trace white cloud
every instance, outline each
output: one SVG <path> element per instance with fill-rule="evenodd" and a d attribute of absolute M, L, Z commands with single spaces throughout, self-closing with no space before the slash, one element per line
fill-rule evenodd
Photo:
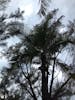
<path fill-rule="evenodd" d="M 33 13 L 33 8 L 32 4 L 30 4 L 26 6 L 25 7 L 24 11 L 25 9 L 25 15 L 29 16 L 30 15 Z"/>

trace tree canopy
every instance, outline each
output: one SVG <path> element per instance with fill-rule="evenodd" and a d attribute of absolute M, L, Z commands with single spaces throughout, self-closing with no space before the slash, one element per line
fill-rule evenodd
<path fill-rule="evenodd" d="M 27 35 L 24 26 L 22 17 L 23 18 L 22 14 L 25 13 L 19 9 L 17 11 L 9 16 L 2 15 L 0 18 L 0 27 L 1 25 L 0 34 L 0 45 L 3 46 L 7 45 L 5 41 L 6 40 L 12 37 L 17 36 L 21 41 L 13 46 L 7 48 L 3 54 L 6 56 L 9 61 L 10 66 L 8 68 L 4 68 L 1 72 L 2 78 L 1 77 L 0 90 L 0 95 L 1 93 L 0 99 L 3 100 L 40 100 L 38 99 L 47 100 L 62 100 L 63 97 L 67 97 L 75 94 L 75 92 L 72 87 L 74 87 L 75 79 L 75 74 L 73 65 L 69 65 L 64 62 L 57 57 L 64 51 L 64 50 L 72 48 L 72 46 L 75 46 L 74 30 L 75 26 L 74 27 L 74 22 L 70 22 L 70 23 L 68 26 L 66 31 L 63 31 L 61 34 L 60 30 L 64 25 L 63 26 L 61 19 L 62 21 L 63 16 L 61 16 L 58 18 L 56 17 L 57 11 L 57 9 L 55 9 L 47 13 L 48 14 L 42 13 L 44 16 L 44 17 L 40 23 L 34 26 L 34 27 Z M 66 76 L 66 78 L 62 81 L 56 81 L 56 75 L 55 77 L 56 69 L 58 70 L 60 68 L 62 72 L 63 73 L 64 73 L 62 77 Z M 8 23 L 6 23 L 6 19 L 10 19 L 10 18 L 15 20 L 13 20 Z M 69 53 L 73 51 L 71 49 L 71 51 Z"/>

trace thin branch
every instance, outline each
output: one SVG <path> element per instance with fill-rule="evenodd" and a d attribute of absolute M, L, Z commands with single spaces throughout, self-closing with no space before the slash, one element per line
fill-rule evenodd
<path fill-rule="evenodd" d="M 32 92 L 34 100 L 38 100 L 37 99 L 36 95 L 32 87 L 31 81 L 30 81 L 29 77 L 26 76 L 22 68 L 22 65 L 21 67 L 22 73 L 26 79 L 27 79 L 30 86 L 30 88 Z"/>
<path fill-rule="evenodd" d="M 61 91 L 66 84 L 68 83 L 71 78 L 71 76 L 60 86 L 62 87 L 59 87 L 53 97 L 54 98 L 56 98 L 59 94 L 60 92 L 61 94 Z"/>
<path fill-rule="evenodd" d="M 25 84 L 19 82 L 21 86 L 23 86 L 29 94 L 33 97 L 32 93 L 26 88 Z"/>
<path fill-rule="evenodd" d="M 55 67 L 55 60 L 57 59 L 54 59 L 53 70 L 52 71 L 52 75 L 50 87 L 50 93 L 49 94 L 51 99 L 52 89 L 54 77 L 54 73 Z"/>

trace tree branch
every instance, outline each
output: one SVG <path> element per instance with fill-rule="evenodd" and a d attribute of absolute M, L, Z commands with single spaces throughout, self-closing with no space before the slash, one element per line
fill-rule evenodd
<path fill-rule="evenodd" d="M 54 73 L 55 67 L 55 60 L 57 59 L 54 59 L 53 70 L 52 71 L 52 75 L 50 87 L 50 93 L 49 94 L 51 99 L 52 89 L 54 77 Z"/>
<path fill-rule="evenodd" d="M 31 92 L 32 90 L 33 98 L 34 100 L 38 100 L 37 99 L 36 95 L 32 87 L 31 81 L 30 81 L 29 77 L 26 76 L 21 66 L 22 73 L 26 79 L 27 79 L 30 86 Z"/>
<path fill-rule="evenodd" d="M 71 78 L 71 76 L 60 86 L 62 87 L 59 87 L 53 97 L 53 99 L 54 100 L 54 98 L 55 98 L 60 94 L 63 87 L 68 83 Z"/>

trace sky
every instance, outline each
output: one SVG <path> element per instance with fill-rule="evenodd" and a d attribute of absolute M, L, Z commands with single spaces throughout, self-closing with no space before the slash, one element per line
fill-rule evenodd
<path fill-rule="evenodd" d="M 5 11 L 4 12 L 8 14 L 9 14 L 15 11 L 16 10 L 18 9 L 16 8 L 20 8 L 20 9 L 25 11 L 24 16 L 25 21 L 24 19 L 25 22 L 27 26 L 28 24 L 28 27 L 32 27 L 33 26 L 40 21 L 39 20 L 39 19 L 37 15 L 36 15 L 38 11 L 39 7 L 39 3 L 38 0 L 11 0 L 11 2 L 9 2 Z M 75 14 L 75 0 L 70 0 L 72 1 L 66 0 L 52 0 L 52 2 L 50 4 L 50 10 L 55 8 L 59 8 L 58 15 L 59 16 L 64 15 L 65 17 L 63 20 L 64 24 L 68 23 L 68 20 L 73 20 L 75 17 L 74 12 Z M 11 43 L 13 44 L 13 40 L 12 42 L 13 39 L 11 39 Z M 11 45 L 10 42 L 9 45 Z M 64 61 L 66 59 L 65 57 Z M 4 65 L 2 64 L 1 64 L 2 66 Z M 1 59 L 0 61 L 1 63 Z M 3 60 L 2 61 L 3 63 Z"/>
<path fill-rule="evenodd" d="M 37 22 L 38 24 L 38 16 L 37 18 L 36 14 L 38 11 L 39 5 L 38 4 L 38 0 L 11 0 L 11 2 L 6 6 L 8 6 L 5 12 L 9 14 L 12 12 L 15 12 L 13 11 L 18 9 L 16 8 L 20 8 L 22 12 L 22 9 L 25 13 L 24 12 L 25 23 L 28 24 L 29 27 L 31 27 L 35 25 Z M 14 8 L 14 9 L 13 10 L 13 8 Z"/>
<path fill-rule="evenodd" d="M 29 25 L 30 25 L 31 28 L 33 24 L 34 26 L 37 22 L 38 23 L 39 20 L 37 16 L 36 17 L 37 10 L 38 12 L 39 4 L 38 6 L 39 2 L 38 1 L 40 0 L 11 0 L 11 1 L 7 6 L 6 12 L 9 14 L 12 12 L 15 12 L 13 11 L 18 9 L 16 8 L 20 8 L 20 9 L 25 11 L 24 15 L 25 17 L 25 22 Z M 66 0 L 51 0 L 50 9 L 50 10 L 55 8 L 59 8 L 58 15 L 64 15 L 65 17 L 63 20 L 65 24 L 66 22 L 67 24 L 68 20 L 72 20 L 75 19 L 75 14 L 74 16 L 75 10 L 75 0 L 70 0 L 72 1 Z"/>
<path fill-rule="evenodd" d="M 5 11 L 4 12 L 8 14 L 12 13 L 13 12 L 19 8 L 20 8 L 20 9 L 25 11 L 24 16 L 24 20 L 26 25 L 28 25 L 28 27 L 31 27 L 38 23 L 40 22 L 38 21 L 40 21 L 38 16 L 37 15 L 38 10 L 39 8 L 39 4 L 38 0 L 11 0 L 11 2 L 9 2 Z M 50 4 L 50 10 L 54 9 L 55 8 L 59 8 L 58 15 L 59 16 L 64 15 L 65 17 L 63 20 L 64 24 L 67 24 L 68 22 L 68 20 L 73 20 L 75 17 L 74 12 L 75 14 L 75 0 L 70 0 L 72 1 L 66 0 L 52 0 L 52 2 Z M 3 62 L 7 63 L 6 62 L 5 59 L 7 58 L 4 58 L 0 57 L 0 64 L 1 64 L 0 68 L 1 70 L 3 65 L 4 67 L 4 63 Z M 10 41 L 10 43 L 8 43 L 9 46 L 17 41 L 14 41 L 17 39 L 13 40 L 13 37 Z M 66 56 L 61 58 L 63 58 L 64 61 L 66 58 Z M 2 50 L 0 47 L 0 52 Z M 65 55 L 68 55 L 66 52 Z M 69 62 L 71 61 L 66 61 Z"/>
<path fill-rule="evenodd" d="M 13 12 L 19 8 L 20 8 L 20 9 L 25 11 L 24 16 L 24 20 L 26 25 L 28 25 L 28 27 L 31 27 L 38 23 L 40 22 L 38 21 L 40 21 L 38 16 L 37 15 L 38 10 L 39 8 L 39 4 L 38 0 L 11 0 L 11 2 L 9 2 L 5 11 L 4 12 L 8 14 L 12 13 Z M 50 10 L 54 9 L 55 8 L 59 8 L 58 15 L 59 16 L 64 15 L 65 17 L 63 20 L 64 24 L 67 24 L 68 22 L 68 20 L 73 20 L 75 17 L 74 13 L 75 15 L 75 0 L 70 0 L 72 1 L 66 0 L 52 0 L 52 2 L 50 4 Z M 2 66 L 4 66 L 3 61 L 5 61 L 6 58 L 4 58 L 0 57 L 1 58 L 0 61 L 1 64 L 0 69 L 2 69 L 1 65 Z M 8 44 L 9 46 L 14 43 L 15 43 L 13 39 L 14 38 L 12 38 L 10 43 Z M 67 57 L 63 57 L 63 60 L 67 59 L 65 58 Z M 2 50 L 1 47 L 0 50 Z M 67 55 L 69 54 L 64 54 Z"/>
<path fill-rule="evenodd" d="M 9 2 L 7 9 L 6 7 L 6 11 L 3 11 L 9 14 L 12 12 L 15 12 L 13 11 L 18 9 L 16 8 L 20 8 L 20 9 L 25 11 L 24 18 L 25 16 L 25 23 L 28 24 L 29 27 L 31 27 L 35 25 L 35 24 L 39 22 L 39 19 L 36 15 L 37 12 L 39 7 L 38 4 L 38 0 L 11 0 L 10 4 Z M 64 24 L 67 24 L 68 22 L 68 20 L 72 20 L 75 19 L 75 0 L 52 0 L 51 4 L 50 5 L 50 9 L 59 8 L 58 15 L 61 16 L 59 15 L 64 15 L 65 17 L 63 20 Z M 0 65 L 1 63 L 0 69 L 1 69 L 3 65 L 4 67 L 4 62 L 7 66 L 7 63 L 6 58 L 2 57 L 2 55 L 0 55 L 1 60 L 0 58 Z M 74 98 L 70 99 L 73 100 L 73 99 Z"/>
<path fill-rule="evenodd" d="M 35 17 L 39 7 L 38 8 L 39 4 L 38 6 L 39 2 L 38 1 L 40 0 L 9 0 L 12 1 L 8 3 L 6 11 L 3 12 L 7 12 L 9 14 L 18 8 L 20 8 L 20 9 L 25 11 L 25 14 L 24 15 L 26 20 L 25 21 L 31 25 L 33 25 L 33 24 L 38 22 L 38 18 L 36 17 Z M 57 8 L 59 8 L 59 10 L 58 14 L 60 15 L 64 15 L 65 16 L 64 20 L 65 19 L 64 21 L 66 24 L 67 20 L 71 20 L 75 18 L 75 14 L 74 16 L 75 10 L 74 11 L 75 5 L 75 0 L 70 0 L 72 1 L 66 0 L 51 0 L 50 7 L 50 9 Z"/>
<path fill-rule="evenodd" d="M 75 19 L 75 0 L 52 0 L 53 2 L 52 3 L 52 7 L 55 8 L 59 8 L 59 13 L 60 15 L 64 15 L 65 16 L 64 21 L 64 23 L 67 23 L 68 20 L 72 20 Z"/>

